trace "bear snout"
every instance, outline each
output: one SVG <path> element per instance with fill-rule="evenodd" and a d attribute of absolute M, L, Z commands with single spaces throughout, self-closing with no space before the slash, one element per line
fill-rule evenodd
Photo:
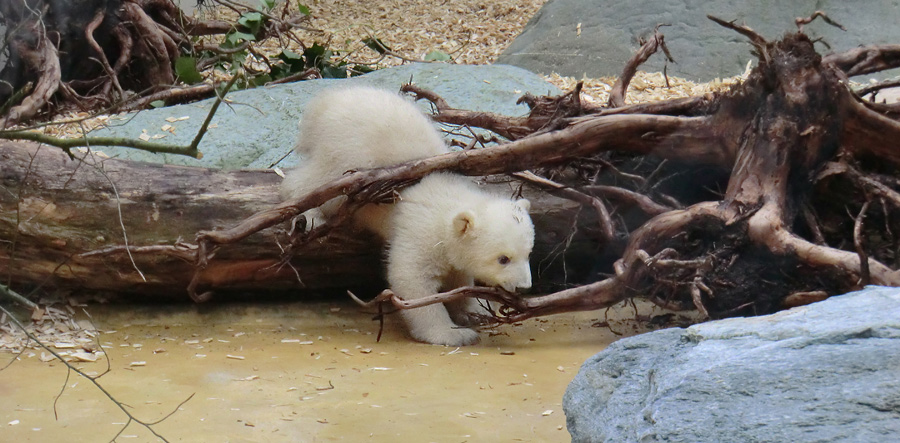
<path fill-rule="evenodd" d="M 516 292 L 517 289 L 529 289 L 532 285 L 530 269 L 526 267 L 524 271 L 518 276 L 514 278 L 511 278 L 500 284 L 503 289 L 509 292 Z"/>

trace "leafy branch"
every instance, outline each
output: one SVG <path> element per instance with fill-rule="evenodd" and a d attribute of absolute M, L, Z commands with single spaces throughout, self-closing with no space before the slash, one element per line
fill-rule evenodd
<path fill-rule="evenodd" d="M 53 146 L 61 149 L 74 159 L 71 149 L 81 147 L 114 146 L 132 148 L 154 153 L 165 153 L 189 156 L 198 159 L 202 158 L 202 152 L 199 151 L 198 146 L 206 132 L 211 121 L 224 97 L 237 81 L 245 75 L 239 71 L 237 75 L 233 76 L 217 96 L 205 119 L 191 143 L 185 146 L 173 145 L 123 137 L 89 137 L 85 135 L 78 138 L 62 138 L 27 130 L 0 130 L 0 139 L 15 140 L 28 140 Z"/>

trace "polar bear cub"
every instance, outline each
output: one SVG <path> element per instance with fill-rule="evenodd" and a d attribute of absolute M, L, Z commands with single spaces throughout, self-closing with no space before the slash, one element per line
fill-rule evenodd
<path fill-rule="evenodd" d="M 392 290 L 403 299 L 414 299 L 478 282 L 512 291 L 532 286 L 529 259 L 534 240 L 534 228 L 528 213 L 530 203 L 524 199 L 514 201 L 488 193 L 463 176 L 446 173 L 434 173 L 400 192 L 399 202 L 391 205 L 369 204 L 354 215 L 356 225 L 380 235 L 389 244 L 386 256 L 387 278 Z M 299 197 L 353 169 L 377 168 L 450 152 L 428 117 L 413 104 L 394 93 L 367 87 L 328 90 L 310 102 L 302 115 L 300 139 L 294 150 L 303 157 L 301 165 L 288 173 L 282 187 L 284 198 Z M 459 302 L 433 305 L 399 312 L 412 339 L 429 343 L 457 346 L 478 343 L 478 333 L 462 326 L 472 325 L 479 307 L 475 300 L 467 299 Z M 341 203 L 339 197 L 322 206 L 319 213 L 309 215 L 327 220 Z"/>
<path fill-rule="evenodd" d="M 344 89 L 328 89 L 314 98 L 306 105 L 299 124 L 300 136 L 293 150 L 301 157 L 299 166 L 288 172 L 282 185 L 282 197 L 287 199 L 300 197 L 329 182 L 339 178 L 350 170 L 373 169 L 450 152 L 429 118 L 413 104 L 394 93 L 369 87 L 353 87 Z M 357 212 L 354 220 L 359 227 L 370 230 L 386 238 L 384 218 L 388 211 L 383 205 L 370 205 Z M 345 199 L 337 198 L 314 210 L 304 213 L 313 226 L 324 222 Z"/>

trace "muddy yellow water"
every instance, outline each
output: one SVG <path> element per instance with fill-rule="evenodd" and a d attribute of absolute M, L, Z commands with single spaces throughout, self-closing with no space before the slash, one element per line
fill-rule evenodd
<path fill-rule="evenodd" d="M 411 343 L 397 326 L 388 320 L 380 342 L 375 342 L 379 325 L 349 303 L 295 303 L 290 304 L 195 306 L 122 306 L 89 308 L 107 355 L 92 363 L 76 363 L 77 368 L 95 375 L 108 371 L 96 381 L 140 420 L 155 423 L 153 430 L 170 441 L 291 442 L 363 441 L 384 442 L 420 442 L 569 441 L 561 404 L 564 391 L 583 361 L 620 337 L 604 327 L 591 327 L 604 313 L 563 314 L 483 333 L 480 345 L 458 348 Z M 0 441 L 110 441 L 121 431 L 116 441 L 158 441 L 148 429 L 129 421 L 126 415 L 90 381 L 66 370 L 60 362 L 42 362 L 39 355 L 30 358 L 24 355 L 0 373 Z M 628 336 L 636 333 L 633 322 L 612 323 Z M 609 314 L 612 319 L 632 317 L 635 311 L 625 308 Z M 15 356 L 0 354 L 3 366 Z"/>

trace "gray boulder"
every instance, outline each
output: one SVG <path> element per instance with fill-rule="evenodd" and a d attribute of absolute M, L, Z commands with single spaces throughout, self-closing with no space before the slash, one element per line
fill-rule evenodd
<path fill-rule="evenodd" d="M 748 61 L 754 60 L 747 39 L 735 32 L 719 26 L 706 18 L 707 14 L 746 24 L 768 39 L 775 39 L 787 32 L 795 32 L 794 17 L 809 17 L 815 10 L 824 10 L 832 18 L 847 27 L 847 33 L 818 20 L 804 28 L 811 37 L 821 37 L 836 51 L 843 51 L 860 45 L 900 43 L 900 4 L 895 0 L 751 0 L 738 2 L 721 0 L 707 1 L 682 0 L 670 1 L 637 0 L 626 2 L 607 0 L 550 0 L 544 5 L 510 46 L 499 57 L 498 62 L 515 65 L 540 73 L 554 72 L 580 78 L 619 75 L 625 63 L 639 46 L 637 37 L 649 34 L 658 23 L 667 23 L 673 26 L 661 28 L 677 65 L 669 65 L 668 74 L 703 81 L 742 73 Z M 659 53 L 641 68 L 646 71 L 662 71 L 665 62 Z M 900 74 L 897 69 L 880 77 Z M 819 45 L 820 52 L 830 52 L 826 46 Z"/>
<path fill-rule="evenodd" d="M 586 362 L 568 388 L 563 404 L 573 442 L 896 442 L 900 433 L 900 288 L 870 287 L 864 290 L 767 316 L 729 319 L 697 325 L 684 329 L 667 329 L 620 340 Z"/>
<path fill-rule="evenodd" d="M 227 169 L 250 168 L 268 168 L 277 163 L 280 167 L 291 166 L 297 161 L 289 154 L 297 136 L 297 123 L 306 102 L 321 90 L 343 84 L 365 84 L 396 90 L 412 79 L 416 84 L 441 94 L 454 108 L 488 111 L 509 115 L 523 115 L 529 111 L 526 105 L 516 105 L 516 100 L 526 92 L 538 95 L 559 94 L 559 90 L 535 74 L 520 68 L 502 65 L 486 66 L 436 64 L 413 64 L 381 70 L 351 79 L 323 79 L 231 92 L 227 97 L 231 103 L 221 105 L 199 147 L 204 157 L 200 160 L 169 154 L 154 154 L 131 149 L 107 147 L 99 148 L 106 154 L 132 160 Z M 180 145 L 189 145 L 214 101 L 210 100 L 132 113 L 112 118 L 109 128 L 97 131 L 91 135 L 139 138 L 144 131 L 150 137 L 165 135 L 154 141 Z M 167 125 L 175 128 L 168 131 L 161 129 Z"/>

